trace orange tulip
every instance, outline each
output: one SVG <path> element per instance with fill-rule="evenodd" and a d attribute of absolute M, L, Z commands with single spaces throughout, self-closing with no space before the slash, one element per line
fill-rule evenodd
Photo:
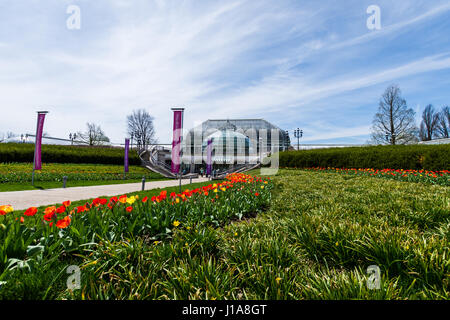
<path fill-rule="evenodd" d="M 125 195 L 123 195 L 119 197 L 119 202 L 123 203 L 124 204 L 125 204 L 127 200 L 127 196 Z"/>
<path fill-rule="evenodd" d="M 56 213 L 56 209 L 57 210 L 55 206 L 50 206 L 52 207 L 47 207 L 44 212 L 46 215 L 50 215 Z"/>
<path fill-rule="evenodd" d="M 71 220 L 69 216 L 66 216 L 66 217 L 62 219 L 57 221 L 56 226 L 61 229 L 68 227 L 71 221 Z"/>

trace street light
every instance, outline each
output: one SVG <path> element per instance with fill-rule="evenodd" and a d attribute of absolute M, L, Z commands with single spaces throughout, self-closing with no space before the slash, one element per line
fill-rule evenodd
<path fill-rule="evenodd" d="M 73 141 L 76 139 L 77 135 L 76 133 L 71 133 L 69 134 L 69 138 L 71 141 L 71 145 L 73 145 Z"/>
<path fill-rule="evenodd" d="M 391 144 L 394 144 L 394 141 L 396 137 L 396 134 L 394 133 L 390 135 L 391 134 L 387 133 L 385 135 L 386 139 L 386 143 L 387 142 Z M 389 138 L 390 136 L 390 140 Z"/>
<path fill-rule="evenodd" d="M 294 135 L 297 139 L 298 141 L 297 146 L 297 150 L 299 150 L 299 140 L 303 135 L 303 130 L 301 130 L 298 128 L 294 130 Z"/>

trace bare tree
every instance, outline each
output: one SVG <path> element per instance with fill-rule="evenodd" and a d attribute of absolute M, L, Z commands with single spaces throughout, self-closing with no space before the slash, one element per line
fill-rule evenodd
<path fill-rule="evenodd" d="M 436 132 L 438 137 L 441 138 L 449 138 L 450 134 L 450 107 L 446 106 L 442 108 L 442 109 L 438 114 L 438 118 Z"/>
<path fill-rule="evenodd" d="M 419 135 L 421 140 L 424 141 L 429 141 L 433 139 L 436 135 L 437 128 L 439 119 L 439 113 L 436 112 L 433 106 L 434 105 L 428 104 L 422 114 L 422 121 L 420 127 Z"/>
<path fill-rule="evenodd" d="M 156 143 L 155 134 L 155 130 L 153 122 L 154 118 L 144 109 L 137 109 L 139 110 L 134 110 L 132 114 L 127 117 L 128 134 L 134 139 L 139 150 L 145 149 L 152 144 Z"/>
<path fill-rule="evenodd" d="M 415 113 L 412 109 L 407 107 L 406 100 L 401 97 L 401 91 L 397 85 L 391 85 L 386 89 L 379 102 L 379 109 L 374 117 L 372 129 L 372 140 L 379 144 L 389 144 L 393 145 L 400 144 L 405 144 L 417 141 L 417 129 L 414 118 Z"/>
<path fill-rule="evenodd" d="M 93 123 L 87 123 L 87 131 L 83 133 L 82 132 L 78 132 L 78 136 L 81 140 L 85 142 L 91 146 L 98 145 L 102 145 L 110 141 L 109 139 L 104 133 L 100 126 Z"/>

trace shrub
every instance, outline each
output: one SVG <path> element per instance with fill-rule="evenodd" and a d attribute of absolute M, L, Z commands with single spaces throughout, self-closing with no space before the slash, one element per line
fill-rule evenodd
<path fill-rule="evenodd" d="M 387 168 L 394 169 L 429 170 L 433 171 L 449 169 L 450 145 L 401 145 L 397 146 L 375 146 L 323 149 L 315 150 L 293 151 L 280 152 L 280 167 L 295 167 L 299 168 L 316 167 L 355 168 L 367 168 L 382 169 Z"/>

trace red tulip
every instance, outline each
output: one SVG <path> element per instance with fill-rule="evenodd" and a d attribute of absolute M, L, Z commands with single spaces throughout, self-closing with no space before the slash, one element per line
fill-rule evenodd
<path fill-rule="evenodd" d="M 37 212 L 38 211 L 36 207 L 31 207 L 27 209 L 24 213 L 25 216 L 34 216 Z"/>
<path fill-rule="evenodd" d="M 57 213 L 61 214 L 65 212 L 66 210 L 66 206 L 63 205 L 63 206 L 58 207 L 57 209 Z"/>

